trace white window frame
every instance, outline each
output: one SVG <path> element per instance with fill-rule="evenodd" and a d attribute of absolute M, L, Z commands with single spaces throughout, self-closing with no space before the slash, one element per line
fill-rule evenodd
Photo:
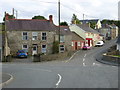
<path fill-rule="evenodd" d="M 65 45 L 63 45 L 63 47 L 60 46 L 62 45 L 59 45 L 59 50 L 60 52 L 64 52 L 65 50 Z M 60 50 L 62 49 L 60 48 L 64 48 L 64 50 Z"/>
<path fill-rule="evenodd" d="M 47 51 L 47 45 L 46 44 L 42 44 L 41 47 L 41 51 L 42 53 L 46 53 Z M 46 45 L 46 49 L 45 47 L 46 51 L 44 52 L 43 52 L 43 45 Z"/>
<path fill-rule="evenodd" d="M 47 32 L 42 32 L 41 35 L 41 39 L 42 41 L 46 41 L 47 39 Z M 43 40 L 43 33 L 46 33 L 46 40 Z"/>
<path fill-rule="evenodd" d="M 38 32 L 32 32 L 32 40 L 39 40 L 38 39 Z M 34 36 L 37 37 L 36 39 L 34 39 Z M 33 34 L 36 33 L 36 35 Z"/>
<path fill-rule="evenodd" d="M 65 42 L 65 36 L 64 35 L 60 35 L 60 42 Z"/>
<path fill-rule="evenodd" d="M 72 41 L 71 46 L 74 46 L 74 42 L 73 43 Z"/>
<path fill-rule="evenodd" d="M 22 40 L 28 40 L 28 32 L 22 32 Z M 27 35 L 25 37 L 23 34 L 23 33 L 27 33 Z M 27 36 L 27 39 L 24 39 L 24 37 L 26 38 Z"/>
<path fill-rule="evenodd" d="M 77 46 L 81 46 L 81 42 L 76 43 L 79 45 Z"/>

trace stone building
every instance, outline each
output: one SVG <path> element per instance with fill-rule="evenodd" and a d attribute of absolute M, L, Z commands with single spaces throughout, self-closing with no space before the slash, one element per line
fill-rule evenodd
<path fill-rule="evenodd" d="M 49 20 L 40 20 L 24 19 L 8 19 L 6 15 L 6 20 L 5 22 L 7 34 L 6 36 L 8 40 L 8 45 L 10 48 L 10 53 L 14 55 L 15 55 L 17 51 L 23 49 L 27 50 L 29 55 L 39 54 L 42 53 L 51 54 L 52 52 L 53 43 L 55 40 L 59 41 L 58 35 L 59 36 L 58 30 L 59 30 L 58 26 L 54 25 L 52 17 L 52 15 L 50 15 L 49 18 Z M 61 32 L 60 36 L 64 41 L 60 43 L 60 47 L 62 51 L 63 52 L 67 50 L 67 51 L 71 50 L 71 36 L 69 32 L 70 32 L 69 27 L 66 27 L 62 28 L 61 26 L 60 31 Z"/>

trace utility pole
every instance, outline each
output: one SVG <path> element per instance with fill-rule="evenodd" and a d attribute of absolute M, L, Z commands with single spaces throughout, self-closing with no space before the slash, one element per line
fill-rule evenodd
<path fill-rule="evenodd" d="M 14 7 L 13 10 L 13 14 L 12 12 L 13 15 L 13 19 L 14 17 Z"/>
<path fill-rule="evenodd" d="M 17 20 L 18 13 L 16 9 L 16 18 Z"/>
<path fill-rule="evenodd" d="M 58 2 L 58 17 L 59 29 L 59 44 L 60 42 L 60 0 Z"/>
<path fill-rule="evenodd" d="M 59 51 L 60 49 L 60 0 L 58 2 L 58 17 L 59 29 Z"/>
<path fill-rule="evenodd" d="M 84 15 L 83 13 L 83 21 L 84 19 L 85 13 Z"/>

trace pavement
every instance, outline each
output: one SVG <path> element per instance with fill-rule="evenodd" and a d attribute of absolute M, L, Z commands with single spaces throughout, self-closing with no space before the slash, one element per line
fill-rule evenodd
<path fill-rule="evenodd" d="M 2 77 L 2 80 L 0 80 L 0 88 L 4 86 L 13 80 L 13 76 L 9 74 L 5 73 L 0 73 L 0 77 Z"/>

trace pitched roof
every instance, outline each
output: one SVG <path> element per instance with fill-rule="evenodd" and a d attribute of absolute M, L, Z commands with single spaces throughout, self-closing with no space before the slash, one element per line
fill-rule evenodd
<path fill-rule="evenodd" d="M 87 20 L 89 19 L 85 20 L 80 20 L 80 22 L 84 23 L 82 24 L 93 22 L 97 23 L 99 20 L 100 19 L 95 19 Z"/>
<path fill-rule="evenodd" d="M 116 43 L 120 44 L 120 36 L 119 36 Z"/>
<path fill-rule="evenodd" d="M 99 32 L 93 29 L 86 24 L 78 24 L 76 25 L 85 31 L 88 32 L 95 33 L 99 34 Z"/>
<path fill-rule="evenodd" d="M 56 27 L 53 23 L 48 20 L 30 20 L 32 19 L 29 20 L 25 19 L 27 20 L 23 19 L 14 19 L 16 20 L 12 19 L 14 20 L 7 20 L 6 23 L 6 30 L 16 30 L 20 31 L 18 30 L 22 31 L 26 30 L 30 31 L 37 30 L 42 30 L 40 31 L 44 30 L 48 30 L 47 31 L 51 30 L 55 30 L 56 28 Z"/>
<path fill-rule="evenodd" d="M 60 34 L 63 35 L 69 35 L 73 33 L 71 32 L 69 26 L 60 26 Z M 57 34 L 59 34 L 59 27 L 57 25 Z"/>

